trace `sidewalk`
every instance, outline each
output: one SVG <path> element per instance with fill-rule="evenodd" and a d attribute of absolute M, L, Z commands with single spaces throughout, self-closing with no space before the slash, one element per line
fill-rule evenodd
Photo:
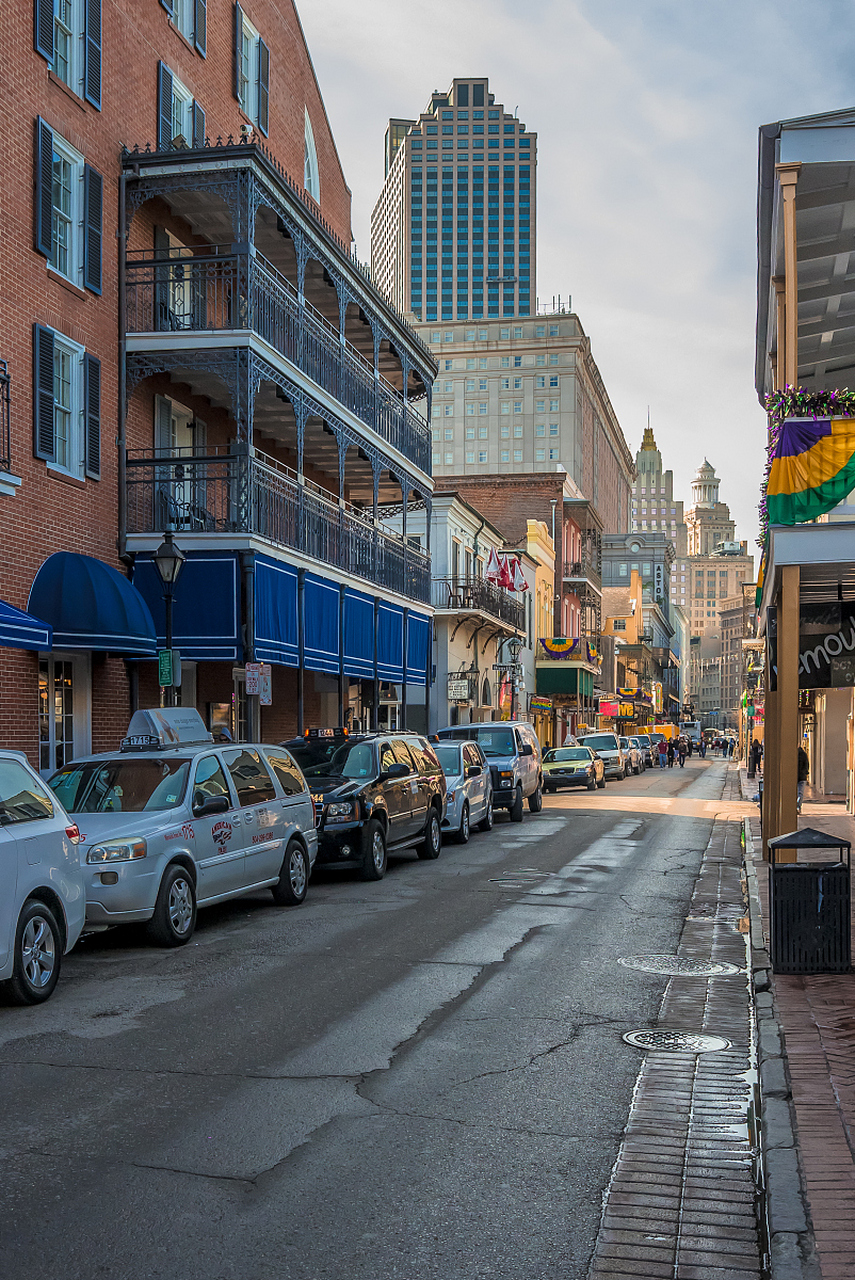
<path fill-rule="evenodd" d="M 757 991 L 762 1060 L 764 1013 L 775 1015 L 783 1042 L 780 1079 L 767 1071 L 772 1087 L 764 1089 L 764 1137 L 767 1153 L 786 1149 L 787 1122 L 789 1118 L 799 1159 L 798 1182 L 794 1166 L 792 1186 L 805 1207 L 807 1232 L 801 1233 L 796 1251 L 803 1270 L 781 1271 L 781 1275 L 820 1277 L 824 1280 L 853 1280 L 855 1276 L 855 974 L 806 976 L 769 975 L 770 992 Z M 763 935 L 753 939 L 756 972 L 761 947 L 768 946 L 768 866 L 761 858 L 759 815 L 749 819 L 754 850 L 746 849 L 749 881 L 756 877 L 756 894 L 751 928 Z M 855 844 L 855 820 L 840 805 L 806 798 L 798 824 L 847 838 Z M 754 798 L 758 785 L 741 770 L 741 786 L 746 800 Z M 817 1255 L 811 1258 L 811 1230 Z"/>

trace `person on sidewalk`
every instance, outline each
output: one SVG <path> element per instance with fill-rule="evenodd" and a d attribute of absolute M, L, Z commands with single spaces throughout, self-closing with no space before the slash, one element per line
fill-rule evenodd
<path fill-rule="evenodd" d="M 688 755 L 691 759 L 693 752 L 693 740 L 690 736 L 687 741 Z"/>
<path fill-rule="evenodd" d="M 673 740 L 668 740 L 667 753 L 668 769 L 673 768 L 675 757 L 675 749 Z"/>
<path fill-rule="evenodd" d="M 730 738 L 728 748 L 728 758 L 732 759 L 734 756 L 736 741 L 734 738 Z"/>
<path fill-rule="evenodd" d="M 705 738 L 701 738 L 699 745 L 699 752 L 702 760 L 705 760 L 707 749 L 707 741 Z"/>
<path fill-rule="evenodd" d="M 798 752 L 797 812 L 801 813 L 803 801 L 803 797 L 805 785 L 809 777 L 809 758 L 804 748 L 799 745 Z"/>
<path fill-rule="evenodd" d="M 679 765 L 681 769 L 685 766 L 686 757 L 688 753 L 688 746 L 685 738 L 681 737 L 678 741 L 678 745 L 677 749 L 678 753 Z"/>
<path fill-rule="evenodd" d="M 658 744 L 659 765 L 661 769 L 665 769 L 667 757 L 667 744 L 663 738 Z"/>
<path fill-rule="evenodd" d="M 755 738 L 752 742 L 751 749 L 752 760 L 755 773 L 761 771 L 762 767 L 762 763 L 763 751 L 761 743 Z"/>

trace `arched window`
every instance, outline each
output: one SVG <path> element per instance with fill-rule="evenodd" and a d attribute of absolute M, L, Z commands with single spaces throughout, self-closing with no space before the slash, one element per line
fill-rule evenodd
<path fill-rule="evenodd" d="M 489 678 L 485 676 L 482 689 L 481 705 L 484 707 L 491 706 L 492 702 L 491 691 Z"/>
<path fill-rule="evenodd" d="M 304 134 L 305 138 L 304 155 L 304 186 L 306 190 L 316 201 L 320 202 L 319 175 L 317 156 L 311 123 L 307 110 L 305 110 L 305 127 Z"/>

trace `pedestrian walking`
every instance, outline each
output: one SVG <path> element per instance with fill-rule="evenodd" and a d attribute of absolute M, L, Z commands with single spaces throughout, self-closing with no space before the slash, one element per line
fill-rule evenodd
<path fill-rule="evenodd" d="M 687 739 L 688 755 L 691 759 L 693 752 L 693 740 L 691 737 Z"/>
<path fill-rule="evenodd" d="M 797 798 L 797 812 L 800 813 L 802 809 L 803 797 L 805 785 L 809 777 L 809 758 L 804 748 L 800 745 L 798 749 Z"/>
<path fill-rule="evenodd" d="M 678 741 L 678 746 L 677 748 L 679 764 L 680 768 L 684 768 L 687 754 L 688 752 L 688 746 L 685 738 L 681 737 Z"/>
<path fill-rule="evenodd" d="M 732 759 L 734 755 L 735 751 L 736 740 L 733 738 L 729 738 L 728 754 L 728 758 Z"/>
<path fill-rule="evenodd" d="M 667 753 L 668 769 L 673 768 L 675 757 L 675 749 L 673 740 L 669 740 L 667 748 Z"/>
<path fill-rule="evenodd" d="M 762 769 L 762 746 L 756 738 L 752 741 L 751 748 L 751 755 L 755 773 Z"/>
<path fill-rule="evenodd" d="M 663 738 L 658 744 L 659 765 L 661 769 L 665 769 L 667 757 L 667 744 Z"/>

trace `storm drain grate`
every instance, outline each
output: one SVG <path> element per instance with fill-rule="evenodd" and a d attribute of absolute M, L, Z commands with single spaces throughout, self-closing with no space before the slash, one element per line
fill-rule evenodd
<path fill-rule="evenodd" d="M 701 977 L 734 975 L 740 972 L 738 967 L 730 963 L 709 961 L 665 955 L 643 955 L 639 956 L 619 958 L 618 963 L 628 968 L 650 973 L 674 976 L 690 976 Z"/>
<path fill-rule="evenodd" d="M 723 1037 L 686 1031 L 685 1030 L 642 1030 L 625 1033 L 622 1038 L 628 1044 L 643 1049 L 679 1053 L 701 1053 L 724 1050 L 730 1047 L 731 1042 Z"/>

